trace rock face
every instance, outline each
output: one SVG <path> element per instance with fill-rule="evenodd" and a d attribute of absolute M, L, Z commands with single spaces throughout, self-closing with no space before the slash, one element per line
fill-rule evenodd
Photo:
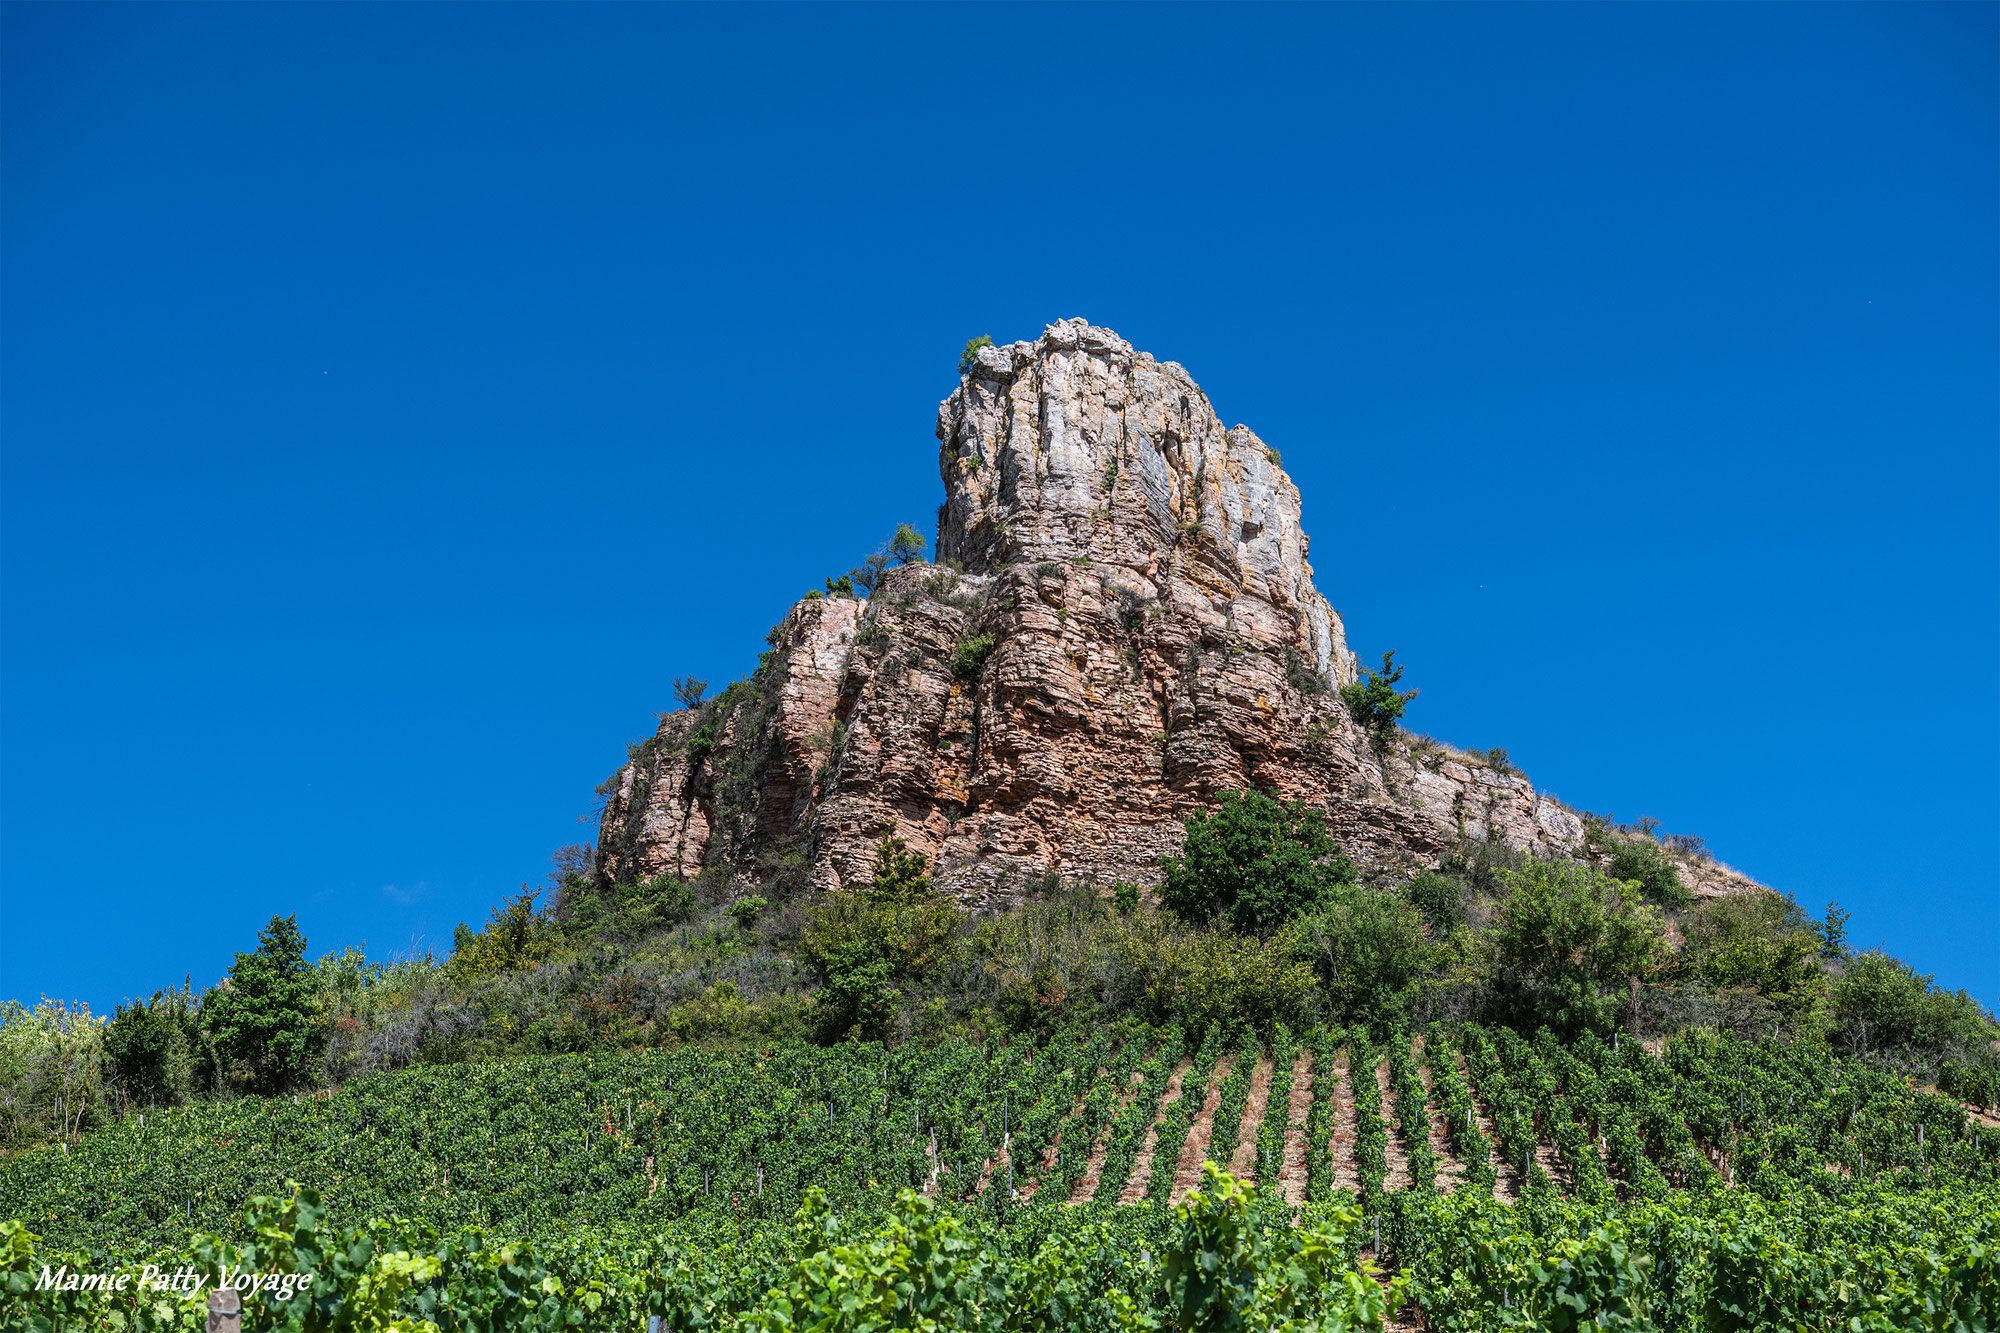
<path fill-rule="evenodd" d="M 1417 868 L 1459 838 L 1494 839 L 1541 856 L 1581 850 L 1583 821 L 1513 772 L 1411 736 L 1379 746 L 1350 720 L 1335 691 L 1358 675 L 1339 617 L 1314 584 L 1298 493 L 1274 451 L 1243 425 L 1226 429 L 1188 373 L 1078 319 L 1051 325 L 1037 342 L 984 348 L 937 414 L 944 490 L 934 564 L 893 567 L 869 599 L 807 598 L 774 629 L 760 670 L 710 703 L 668 717 L 606 785 L 597 868 L 607 882 L 720 867 L 754 881 L 785 873 L 829 890 L 867 880 L 877 839 L 894 832 L 932 860 L 935 884 L 971 902 L 1004 902 L 1053 880 L 1155 884 L 1182 836 L 1179 818 L 1227 788 L 1261 787 L 1325 810 L 1335 841 L 1364 868 Z M 1690 880 L 1713 893 L 1741 879 L 1707 862 Z"/>

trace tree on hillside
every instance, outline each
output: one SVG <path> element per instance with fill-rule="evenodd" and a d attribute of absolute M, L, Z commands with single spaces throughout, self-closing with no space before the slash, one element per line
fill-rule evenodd
<path fill-rule="evenodd" d="M 1335 887 L 1355 881 L 1353 863 L 1336 851 L 1320 813 L 1301 802 L 1283 802 L 1260 791 L 1223 792 L 1213 813 L 1191 815 L 1183 820 L 1186 838 L 1182 853 L 1164 861 L 1163 902 L 1186 921 L 1203 922 L 1221 918 L 1243 931 L 1268 932 L 1330 901 Z"/>
<path fill-rule="evenodd" d="M 153 1000 L 119 1007 L 104 1031 L 104 1046 L 114 1075 L 127 1097 L 140 1105 L 175 1105 L 187 1100 L 194 1087 L 195 1050 L 188 1031 L 192 1020 L 191 1001 L 182 991 L 158 993 Z"/>
<path fill-rule="evenodd" d="M 1843 1051 L 1905 1069 L 1928 1069 L 1944 1059 L 1966 1062 L 1991 1059 L 1997 1032 L 1992 1019 L 1966 991 L 1948 992 L 1938 988 L 1931 976 L 1919 973 L 1907 963 L 1876 949 L 1858 954 L 1830 988 L 1834 1044 Z"/>
<path fill-rule="evenodd" d="M 1410 986 L 1426 966 L 1428 950 L 1423 911 L 1395 893 L 1354 885 L 1340 885 L 1332 891 L 1328 905 L 1300 920 L 1295 929 L 1298 941 L 1309 949 L 1333 1010 L 1345 1019 L 1385 1028 L 1408 1007 Z"/>
<path fill-rule="evenodd" d="M 1687 945 L 1676 962 L 1680 971 L 1722 991 L 1752 989 L 1769 1001 L 1780 1017 L 1801 1033 L 1820 1003 L 1827 979 L 1818 959 L 1822 941 L 1814 924 L 1791 896 L 1755 891 L 1729 895 L 1703 903 L 1686 924 Z"/>
<path fill-rule="evenodd" d="M 237 954 L 227 979 L 205 998 L 202 1014 L 219 1054 L 233 1067 L 247 1069 L 253 1090 L 262 1093 L 283 1093 L 310 1083 L 325 1043 L 317 1012 L 318 986 L 314 971 L 305 959 L 306 940 L 292 916 L 273 916 L 259 936 L 259 947 L 253 952 Z"/>
<path fill-rule="evenodd" d="M 1506 891 L 1491 937 L 1496 989 L 1519 1018 L 1566 1033 L 1609 1030 L 1630 982 L 1648 972 L 1665 947 L 1665 929 L 1660 910 L 1644 903 L 1635 885 L 1607 877 L 1599 868 L 1584 863 L 1529 861 L 1522 869 L 1499 872 Z"/>
<path fill-rule="evenodd" d="M 932 894 L 925 859 L 892 834 L 878 841 L 871 882 L 863 893 L 840 894 L 811 913 L 798 952 L 821 985 L 814 998 L 820 1030 L 830 1039 L 850 1034 L 871 1038 L 887 1036 L 904 994 L 899 983 L 925 982 L 946 965 L 958 948 L 959 914 L 952 904 Z"/>

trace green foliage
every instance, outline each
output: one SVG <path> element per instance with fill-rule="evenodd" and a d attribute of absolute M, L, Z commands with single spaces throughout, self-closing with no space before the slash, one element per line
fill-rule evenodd
<path fill-rule="evenodd" d="M 1128 915 L 1138 907 L 1142 897 L 1142 889 L 1138 884 L 1128 881 L 1119 881 L 1114 888 L 1114 906 L 1119 913 Z"/>
<path fill-rule="evenodd" d="M 1204 1185 L 1176 1210 L 1095 1208 L 1071 1216 L 1052 1204 L 1011 1225 L 991 1211 L 933 1201 L 907 1188 L 863 1211 L 839 1211 L 820 1190 L 810 1192 L 789 1219 L 640 1226 L 625 1222 L 504 1242 L 475 1227 L 448 1234 L 401 1217 L 338 1225 L 316 1191 L 292 1185 L 289 1198 L 257 1197 L 225 1236 L 200 1234 L 171 1254 L 134 1254 L 170 1272 L 187 1265 L 203 1278 L 201 1294 L 40 1290 L 43 1270 L 65 1275 L 102 1258 L 53 1249 L 17 1222 L 0 1223 L 0 1289 L 26 1329 L 39 1333 L 90 1323 L 141 1333 L 200 1328 L 205 1294 L 230 1273 L 253 1275 L 270 1288 L 245 1297 L 246 1322 L 292 1332 L 407 1333 L 444 1328 L 550 1333 L 580 1328 L 642 1328 L 655 1316 L 670 1333 L 713 1328 L 749 1332 L 978 1329 L 993 1333 L 1137 1333 L 1141 1330 L 1271 1329 L 1276 1333 L 1339 1333 L 1378 1328 L 1411 1287 L 1407 1276 L 1384 1285 L 1353 1258 L 1361 1214 L 1351 1206 L 1315 1206 L 1303 1218 L 1212 1167 Z"/>
<path fill-rule="evenodd" d="M 1279 1024 L 1302 1025 L 1310 1020 L 1316 997 L 1312 965 L 1287 948 L 1224 930 L 1180 936 L 1157 958 L 1149 975 L 1162 1018 L 1179 1022 L 1186 1033 L 1193 1034 L 1213 1029 L 1230 1035 L 1244 1031 L 1269 1032 Z"/>
<path fill-rule="evenodd" d="M 1176 1234 L 1164 1266 L 1165 1306 L 1177 1315 L 1171 1327 L 1193 1333 L 1254 1328 L 1334 1330 L 1379 1328 L 1383 1317 L 1400 1307 L 1411 1279 L 1402 1275 L 1382 1287 L 1351 1261 L 1362 1225 L 1359 1207 L 1339 1205 L 1298 1228 L 1289 1225 L 1289 1212 L 1280 1201 L 1242 1184 L 1212 1162 L 1203 1163 L 1203 1184 L 1176 1210 Z"/>
<path fill-rule="evenodd" d="M 686 750 L 691 763 L 698 764 L 709 756 L 716 747 L 718 737 L 717 724 L 713 721 L 709 721 L 697 728 L 690 734 L 686 744 Z"/>
<path fill-rule="evenodd" d="M 1649 900 L 1670 908 L 1687 908 L 1695 899 L 1682 881 L 1678 871 L 1662 845 L 1648 834 L 1626 835 L 1612 829 L 1604 821 L 1592 819 L 1586 822 L 1586 841 L 1593 851 L 1610 858 L 1609 872 L 1613 878 L 1636 884 Z"/>
<path fill-rule="evenodd" d="M 1419 873 L 1402 887 L 1403 897 L 1421 912 L 1427 925 L 1434 936 L 1443 936 L 1465 923 L 1461 884 L 1450 876 L 1439 872 L 1426 870 Z"/>
<path fill-rule="evenodd" d="M 1331 892 L 1328 904 L 1300 919 L 1293 936 L 1316 966 L 1331 1014 L 1343 1021 L 1366 1023 L 1382 1029 L 1406 1009 L 1411 987 L 1427 963 L 1427 945 L 1423 913 L 1402 898 L 1386 891 L 1344 884 Z"/>
<path fill-rule="evenodd" d="M 1351 716 L 1357 724 L 1379 738 L 1387 737 L 1404 715 L 1408 702 L 1418 696 L 1418 690 L 1398 691 L 1395 687 L 1402 677 L 1404 668 L 1394 663 L 1394 649 L 1384 653 L 1380 670 L 1360 669 L 1364 680 L 1340 686 L 1340 695 Z"/>
<path fill-rule="evenodd" d="M 137 1002 L 119 1008 L 104 1030 L 103 1043 L 112 1071 L 128 1098 L 140 1105 L 176 1105 L 186 1101 L 193 1091 L 194 1049 L 188 1031 L 194 1017 L 182 994 L 175 992 L 156 997 L 152 1003 Z"/>
<path fill-rule="evenodd" d="M 461 921 L 454 934 L 454 952 L 446 966 L 446 974 L 457 981 L 470 981 L 530 966 L 553 953 L 554 929 L 548 914 L 535 906 L 539 892 L 525 884 L 518 893 L 511 895 L 494 908 L 484 929 L 475 932 Z"/>
<path fill-rule="evenodd" d="M 996 640 L 991 633 L 983 633 L 967 637 L 958 643 L 952 663 L 953 675 L 961 681 L 969 684 L 977 681 L 980 677 L 986 660 L 995 646 Z"/>
<path fill-rule="evenodd" d="M 693 709 L 700 705 L 707 688 L 706 680 L 689 677 L 676 677 L 672 683 L 672 691 L 676 700 L 683 709 Z"/>
<path fill-rule="evenodd" d="M 1180 1207 L 1164 1202 L 1178 1153 L 1157 1152 L 1142 1202 L 1114 1203 L 1155 1120 L 1161 1145 L 1182 1145 L 1225 1045 L 1233 1045 L 1211 1143 L 1235 1143 L 1260 1043 L 1210 1036 L 1192 1058 L 1178 1103 L 1159 1102 L 1183 1051 L 1177 1034 L 1092 1022 L 1004 1045 L 943 1036 L 928 1044 L 619 1052 L 383 1074 L 318 1098 L 237 1099 L 131 1116 L 76 1143 L 0 1157 L 0 1291 L 6 1327 L 200 1328 L 201 1302 L 37 1288 L 42 1269 L 93 1272 L 150 1262 L 308 1277 L 295 1302 L 251 1302 L 256 1328 L 392 1328 L 637 1328 L 656 1313 L 672 1328 L 844 1327 L 838 1306 L 896 1321 L 991 1329 L 1371 1328 L 1390 1315 L 1431 1328 L 1992 1328 L 2000 1274 L 2000 1147 L 1954 1104 L 1808 1043 L 1746 1042 L 1694 1033 L 1655 1055 L 1637 1044 L 1433 1025 L 1423 1043 L 1354 1041 L 1342 1074 L 1338 1034 L 1311 1028 L 1309 1143 L 1328 1145 L 1335 1092 L 1354 1107 L 1361 1200 L 1329 1189 L 1327 1153 L 1313 1149 L 1302 1209 L 1210 1167 Z M 1452 1152 L 1480 1165 L 1455 1194 L 1428 1189 L 1431 1115 L 1442 1114 Z M 1280 1029 L 1258 1169 L 1281 1150 L 1291 1038 Z M 1485 1117 L 1507 1182 L 1520 1186 L 1523 1159 L 1554 1149 L 1556 1169 L 1532 1165 L 1518 1205 L 1493 1200 Z M 1384 1161 L 1393 1134 L 1408 1152 L 1412 1187 L 1396 1189 Z M 1078 1163 L 1084 1143 L 1103 1145 L 1104 1172 L 1093 1192 Z M 1392 1286 L 1355 1257 L 1372 1245 L 1398 1276 Z M 1386 1059 L 1396 1103 L 1392 1119 L 1373 1072 Z M 1014 1198 L 999 1143 L 1011 1132 Z"/>
<path fill-rule="evenodd" d="M 973 369 L 979 349 L 994 345 L 989 335 L 980 335 L 967 341 L 959 359 L 958 368 L 960 374 L 965 375 Z"/>
<path fill-rule="evenodd" d="M 761 896 L 753 895 L 740 900 L 731 906 L 728 914 L 737 924 L 739 928 L 747 931 L 755 925 L 768 905 L 766 899 Z"/>
<path fill-rule="evenodd" d="M 1531 861 L 1520 870 L 1500 872 L 1507 892 L 1492 933 L 1495 985 L 1514 1012 L 1564 1032 L 1605 1031 L 1612 1027 L 1627 984 L 1650 971 L 1665 945 L 1664 924 L 1657 909 L 1644 904 L 1633 887 L 1583 863 Z"/>
<path fill-rule="evenodd" d="M 928 545 L 926 540 L 911 524 L 899 524 L 889 540 L 887 547 L 889 556 L 899 567 L 923 561 Z"/>
<path fill-rule="evenodd" d="M 1286 803 L 1259 791 L 1221 793 L 1213 813 L 1188 815 L 1183 821 L 1185 840 L 1182 853 L 1164 860 L 1163 902 L 1185 920 L 1201 923 L 1221 918 L 1243 931 L 1267 932 L 1328 902 L 1335 887 L 1354 882 L 1353 864 L 1335 850 L 1320 813 L 1301 802 Z"/>
<path fill-rule="evenodd" d="M 226 984 L 211 992 L 203 1006 L 203 1018 L 222 1057 L 248 1072 L 249 1085 L 261 1094 L 285 1092 L 311 1084 L 326 1037 L 316 1014 L 319 991 L 314 970 L 305 960 L 306 937 L 297 929 L 296 916 L 274 916 L 260 934 L 256 951 L 237 954 Z"/>
<path fill-rule="evenodd" d="M 12 1147 L 43 1139 L 73 1141 L 91 1124 L 101 1123 L 107 1114 L 104 1083 L 104 1022 L 85 1007 L 45 999 L 32 1008 L 13 1000 L 0 1002 L 0 1142 Z"/>
<path fill-rule="evenodd" d="M 1687 925 L 1687 945 L 1678 961 L 1681 969 L 1720 989 L 1751 988 L 1772 1002 L 1786 1022 L 1797 1026 L 1814 1014 L 1825 988 L 1825 975 L 1818 963 L 1821 941 L 1818 931 L 1791 897 L 1753 890 L 1707 901 Z"/>
<path fill-rule="evenodd" d="M 889 1034 L 902 992 L 899 984 L 926 981 L 956 955 L 960 923 L 955 907 L 931 895 L 926 862 L 899 838 L 887 834 L 878 842 L 872 882 L 862 893 L 841 895 L 813 911 L 799 944 L 799 955 L 821 985 L 815 998 L 821 1031 L 831 1037 L 850 1033 L 875 1039 Z"/>
<path fill-rule="evenodd" d="M 1842 909 L 1837 901 L 1828 902 L 1823 919 L 1818 928 L 1821 941 L 1821 957 L 1832 961 L 1847 957 L 1847 923 L 1852 913 Z"/>
<path fill-rule="evenodd" d="M 634 884 L 617 884 L 602 892 L 592 890 L 576 894 L 567 905 L 566 932 L 573 936 L 636 941 L 683 924 L 694 916 L 699 905 L 695 885 L 668 872 Z M 554 942 L 545 931 L 538 937 L 534 926 L 523 928 L 518 896 L 510 905 L 502 936 L 473 966 L 488 974 L 532 965 L 553 954 Z"/>
<path fill-rule="evenodd" d="M 1990 1016 L 1964 991 L 1947 992 L 1906 963 L 1876 950 L 1858 954 L 1829 988 L 1835 1041 L 1841 1049 L 1857 1054 L 1886 1056 L 1899 1065 L 1919 1067 L 1935 1065 L 1942 1057 L 1966 1062 L 1984 1055 L 1999 1034 Z"/>
<path fill-rule="evenodd" d="M 837 578 L 829 578 L 825 580 L 825 590 L 827 597 L 850 598 L 855 597 L 855 586 L 851 575 L 842 575 Z"/>

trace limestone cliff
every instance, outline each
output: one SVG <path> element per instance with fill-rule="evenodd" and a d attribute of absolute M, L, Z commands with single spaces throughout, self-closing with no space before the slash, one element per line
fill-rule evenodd
<path fill-rule="evenodd" d="M 1357 677 L 1340 618 L 1314 584 L 1298 493 L 1275 452 L 1243 425 L 1226 429 L 1187 372 L 1079 319 L 1052 324 L 1038 341 L 983 348 L 937 414 L 944 491 L 934 564 L 892 568 L 870 599 L 807 598 L 773 631 L 759 672 L 704 706 L 668 716 L 607 785 L 597 864 L 608 882 L 723 865 L 753 880 L 787 869 L 828 890 L 866 879 L 876 839 L 893 831 L 933 860 L 935 883 L 969 901 L 1007 900 L 1048 879 L 1158 883 L 1161 859 L 1178 848 L 1181 816 L 1227 788 L 1268 788 L 1323 808 L 1338 844 L 1365 867 L 1430 864 L 1456 838 L 1496 839 L 1543 856 L 1581 849 L 1582 820 L 1517 774 L 1411 737 L 1378 748 L 1348 717 L 1335 689 Z M 1698 892 L 1718 892 L 1745 880 L 1707 862 L 1685 866 Z"/>

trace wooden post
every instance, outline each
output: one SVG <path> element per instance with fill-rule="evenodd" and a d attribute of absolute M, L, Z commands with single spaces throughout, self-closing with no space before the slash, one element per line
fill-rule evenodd
<path fill-rule="evenodd" d="M 207 1303 L 206 1333 L 242 1333 L 241 1301 L 236 1289 L 222 1286 L 211 1293 Z"/>

